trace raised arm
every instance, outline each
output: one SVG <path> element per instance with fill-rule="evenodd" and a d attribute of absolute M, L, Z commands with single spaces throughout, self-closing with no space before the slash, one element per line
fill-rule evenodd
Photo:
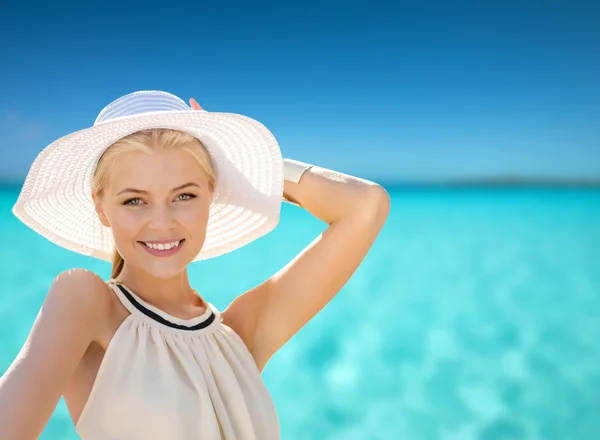
<path fill-rule="evenodd" d="M 390 198 L 384 188 L 370 181 L 315 166 L 304 173 L 299 183 L 285 181 L 285 198 L 297 203 L 316 217 L 328 224 L 328 228 L 286 265 L 265 282 L 237 298 L 227 312 L 236 323 L 244 320 L 243 337 L 261 371 L 270 357 L 327 304 L 346 283 L 363 260 L 386 221 L 390 208 Z"/>
<path fill-rule="evenodd" d="M 104 282 L 97 275 L 83 269 L 73 269 L 62 273 L 54 280 L 41 309 L 37 316 L 27 340 L 16 358 L 0 379 L 0 430 L 2 438 L 11 439 L 37 439 L 44 429 L 73 373 L 96 333 L 98 308 L 101 296 L 100 292 Z"/>

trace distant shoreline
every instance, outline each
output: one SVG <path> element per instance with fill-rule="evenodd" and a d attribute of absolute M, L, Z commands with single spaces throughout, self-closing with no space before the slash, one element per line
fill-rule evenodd
<path fill-rule="evenodd" d="M 374 181 L 383 186 L 393 188 L 397 187 L 434 188 L 600 188 L 600 179 L 579 179 L 557 178 L 539 178 L 490 176 L 492 177 L 472 178 L 455 178 L 423 180 L 395 180 L 373 179 L 365 178 Z M 10 189 L 20 189 L 24 182 L 0 177 L 0 187 Z"/>
<path fill-rule="evenodd" d="M 600 179 L 578 179 L 548 178 L 490 177 L 488 178 L 454 178 L 434 180 L 407 181 L 376 181 L 383 186 L 398 187 L 420 187 L 475 188 L 600 188 Z"/>

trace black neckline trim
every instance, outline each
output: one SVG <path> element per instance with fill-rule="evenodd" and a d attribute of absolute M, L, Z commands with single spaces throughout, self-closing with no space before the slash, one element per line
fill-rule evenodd
<path fill-rule="evenodd" d="M 207 327 L 216 319 L 215 313 L 211 311 L 210 316 L 204 321 L 198 324 L 191 326 L 187 326 L 173 323 L 163 318 L 163 317 L 148 309 L 137 301 L 122 285 L 115 283 L 120 290 L 135 307 L 141 312 L 150 318 L 160 323 L 169 327 L 181 330 L 199 330 Z"/>

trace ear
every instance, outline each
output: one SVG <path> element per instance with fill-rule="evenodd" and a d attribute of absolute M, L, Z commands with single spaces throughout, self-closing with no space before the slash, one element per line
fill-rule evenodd
<path fill-rule="evenodd" d="M 93 190 L 92 193 L 92 198 L 95 208 L 95 210 L 102 224 L 106 227 L 110 227 L 110 224 L 107 217 L 106 216 L 102 207 L 101 199 Z"/>

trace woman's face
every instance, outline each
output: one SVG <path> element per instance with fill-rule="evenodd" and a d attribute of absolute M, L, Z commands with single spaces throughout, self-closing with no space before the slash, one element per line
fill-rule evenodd
<path fill-rule="evenodd" d="M 127 264 L 147 272 L 156 278 L 168 278 L 179 274 L 199 253 L 205 241 L 207 223 L 212 199 L 208 184 L 208 176 L 190 152 L 178 150 L 161 150 L 148 154 L 140 151 L 121 157 L 110 170 L 110 175 L 102 198 L 97 205 L 97 210 L 103 224 L 112 228 L 117 249 Z M 170 243 L 160 249 L 153 249 L 149 246 L 158 247 L 159 243 Z M 166 249 L 174 243 L 179 243 L 176 247 Z"/>

